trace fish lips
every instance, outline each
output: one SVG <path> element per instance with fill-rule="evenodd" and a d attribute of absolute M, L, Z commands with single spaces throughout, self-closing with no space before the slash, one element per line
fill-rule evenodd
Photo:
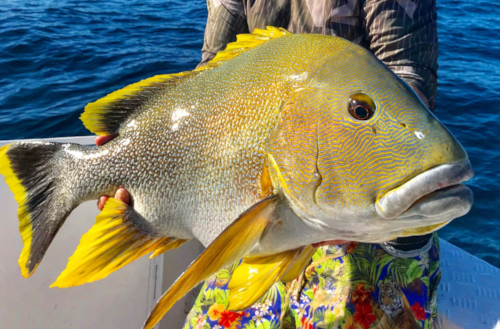
<path fill-rule="evenodd" d="M 385 219 L 405 218 L 412 219 L 430 219 L 434 218 L 438 221 L 449 221 L 455 218 L 465 215 L 471 208 L 473 201 L 473 195 L 471 189 L 459 183 L 465 182 L 473 177 L 474 173 L 471 165 L 469 159 L 465 159 L 458 162 L 450 164 L 444 164 L 430 169 L 414 177 L 407 182 L 396 188 L 390 191 L 377 201 L 375 207 L 378 215 Z"/>

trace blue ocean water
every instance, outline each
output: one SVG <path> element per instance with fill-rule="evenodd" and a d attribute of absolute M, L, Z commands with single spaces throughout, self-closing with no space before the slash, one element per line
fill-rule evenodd
<path fill-rule="evenodd" d="M 0 139 L 34 138 L 85 135 L 89 134 L 78 119 L 85 105 L 115 90 L 142 79 L 161 73 L 176 72 L 193 69 L 199 61 L 207 12 L 205 1 L 167 0 L 110 0 L 106 1 L 84 0 L 2 0 L 0 9 Z M 436 114 L 464 145 L 470 156 L 477 175 L 467 184 L 473 189 L 476 201 L 472 210 L 467 216 L 457 219 L 439 232 L 441 237 L 500 268 L 500 34 L 500 5 L 495 0 L 438 0 L 440 55 L 439 85 Z"/>

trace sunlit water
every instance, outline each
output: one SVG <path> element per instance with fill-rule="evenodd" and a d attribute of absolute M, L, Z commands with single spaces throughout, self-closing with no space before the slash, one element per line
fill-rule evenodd
<path fill-rule="evenodd" d="M 0 8 L 0 139 L 33 138 L 84 135 L 89 134 L 78 119 L 85 105 L 121 87 L 156 74 L 192 70 L 199 61 L 207 12 L 205 1 L 169 0 L 126 0 L 107 1 L 79 0 L 37 1 L 1 0 Z M 461 141 L 469 154 L 477 175 L 468 185 L 473 189 L 476 201 L 471 212 L 440 231 L 440 236 L 495 265 L 500 267 L 500 73 L 500 6 L 497 1 L 438 0 L 440 54 L 439 87 L 436 110 L 437 115 Z"/>

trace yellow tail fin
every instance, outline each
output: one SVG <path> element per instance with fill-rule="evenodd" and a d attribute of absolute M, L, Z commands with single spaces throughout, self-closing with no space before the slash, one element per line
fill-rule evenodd
<path fill-rule="evenodd" d="M 62 144 L 43 142 L 21 142 L 3 146 L 0 150 L 0 174 L 4 176 L 7 184 L 13 193 L 18 205 L 19 228 L 24 246 L 19 259 L 19 263 L 23 277 L 29 277 L 35 270 L 45 254 L 50 244 L 67 217 L 80 201 L 72 195 L 62 192 L 63 183 L 70 183 L 71 177 L 58 175 L 63 171 L 59 170 L 66 165 L 66 159 L 62 154 L 70 144 Z"/>
<path fill-rule="evenodd" d="M 66 268 L 51 286 L 62 288 L 76 286 L 104 278 L 113 272 L 148 253 L 153 252 L 157 255 L 171 249 L 179 246 L 186 241 L 168 237 L 160 237 L 152 234 L 153 229 L 148 229 L 148 223 L 128 205 L 111 197 L 106 203 L 102 212 L 96 218 L 96 223 L 82 238 L 74 254 L 70 258 Z"/>
<path fill-rule="evenodd" d="M 5 180 L 10 189 L 13 193 L 16 200 L 19 206 L 18 211 L 19 227 L 23 242 L 23 248 L 19 259 L 19 263 L 23 277 L 28 277 L 33 273 L 38 263 L 32 269 L 27 266 L 31 252 L 32 226 L 31 219 L 31 215 L 28 209 L 27 200 L 27 192 L 20 179 L 13 170 L 11 161 L 7 155 L 8 150 L 12 144 L 1 147 L 0 150 L 0 172 L 5 178 Z"/>
<path fill-rule="evenodd" d="M 151 329 L 172 306 L 182 297 L 199 283 L 210 275 L 214 273 L 224 266 L 235 262 L 247 254 L 256 244 L 267 227 L 270 223 L 269 219 L 276 203 L 276 198 L 272 197 L 266 199 L 255 205 L 242 215 L 217 238 L 190 266 L 177 280 L 160 299 L 155 307 L 150 314 L 144 326 L 145 329 Z"/>

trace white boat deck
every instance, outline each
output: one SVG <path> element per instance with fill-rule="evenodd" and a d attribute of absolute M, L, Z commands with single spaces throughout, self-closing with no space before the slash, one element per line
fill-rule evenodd
<path fill-rule="evenodd" d="M 87 329 L 91 328 L 116 329 L 139 329 L 158 298 L 187 267 L 203 248 L 196 240 L 153 260 L 144 257 L 115 272 L 105 279 L 78 287 L 66 289 L 48 288 L 65 267 L 67 260 L 75 250 L 81 237 L 93 224 L 98 211 L 94 202 L 87 202 L 76 209 L 66 221 L 50 247 L 43 261 L 33 276 L 23 280 L 17 261 L 23 245 L 18 231 L 17 204 L 2 178 L 0 184 L 0 208 L 2 212 L 0 220 L 0 328 L 21 329 L 57 329 L 62 328 Z M 438 328 L 486 329 L 500 329 L 500 270 L 478 258 L 441 239 L 441 263 L 442 277 L 438 295 L 438 306 L 440 313 Z M 180 328 L 195 298 L 194 294 L 190 294 L 177 303 L 156 328 L 175 329 Z M 47 141 L 93 144 L 93 136 L 46 139 Z M 0 141 L 1 146 L 13 141 Z M 449 324 L 448 319 L 456 325 Z"/>
<path fill-rule="evenodd" d="M 449 319 L 464 329 L 500 329 L 500 270 L 486 262 L 441 239 L 440 241 L 441 253 L 440 265 L 442 274 L 442 279 L 438 288 L 438 309 L 442 316 Z"/>

